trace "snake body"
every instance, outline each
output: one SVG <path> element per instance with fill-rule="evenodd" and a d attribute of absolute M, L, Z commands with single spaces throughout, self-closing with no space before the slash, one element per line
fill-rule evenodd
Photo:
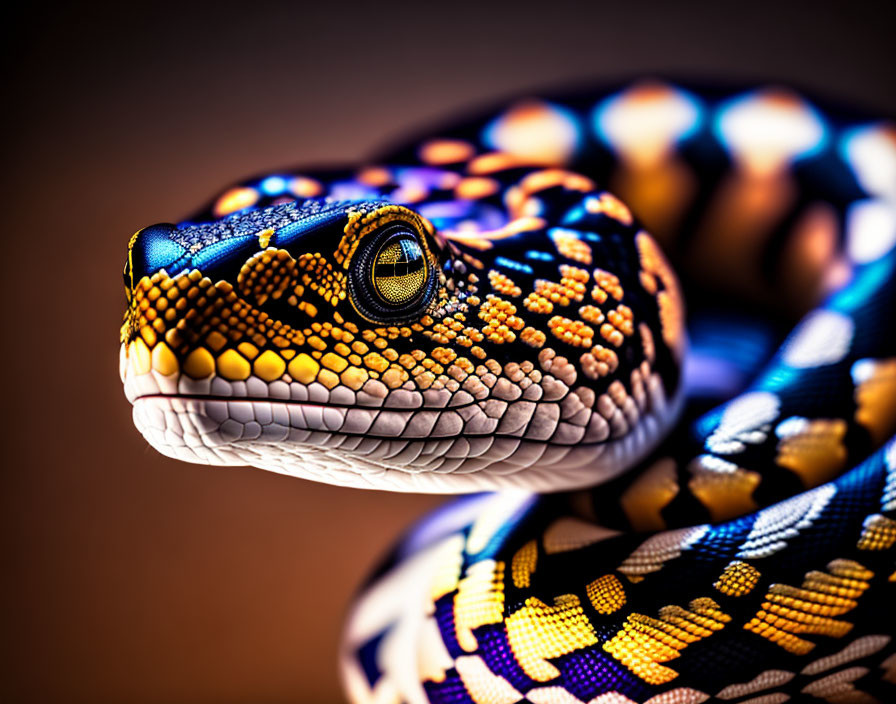
<path fill-rule="evenodd" d="M 144 227 L 129 242 L 120 370 L 138 429 L 162 453 L 196 463 L 245 464 L 330 483 L 375 489 L 477 494 L 449 504 L 408 533 L 358 597 L 346 626 L 340 662 L 347 692 L 355 702 L 641 703 L 829 701 L 894 701 L 896 545 L 896 125 L 773 87 L 726 90 L 660 81 L 637 81 L 589 93 L 517 100 L 402 145 L 354 169 L 277 171 L 230 187 L 189 221 Z"/>

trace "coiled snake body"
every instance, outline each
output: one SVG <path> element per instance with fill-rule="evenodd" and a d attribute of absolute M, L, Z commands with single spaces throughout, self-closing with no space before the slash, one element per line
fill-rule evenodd
<path fill-rule="evenodd" d="M 731 91 L 644 80 L 583 96 L 520 100 L 408 144 L 357 169 L 271 173 L 228 189 L 188 223 L 147 227 L 131 238 L 125 272 L 128 306 L 122 331 L 121 373 L 138 428 L 159 451 L 191 462 L 253 465 L 329 483 L 400 491 L 487 492 L 453 502 L 410 532 L 358 598 L 346 627 L 341 664 L 348 694 L 358 702 L 666 702 L 893 701 L 896 511 L 896 278 L 896 127 L 772 87 Z"/>

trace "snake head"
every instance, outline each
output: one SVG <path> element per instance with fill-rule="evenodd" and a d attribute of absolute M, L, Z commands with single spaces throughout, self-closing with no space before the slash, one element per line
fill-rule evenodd
<path fill-rule="evenodd" d="M 130 241 L 124 281 L 129 301 L 121 334 L 121 374 L 137 427 L 158 451 L 183 460 L 218 465 L 249 465 L 335 484 L 409 491 L 459 492 L 499 486 L 552 490 L 592 484 L 626 469 L 671 422 L 681 349 L 680 308 L 675 280 L 651 238 L 629 223 L 583 210 L 563 227 L 508 222 L 500 233 L 438 232 L 430 221 L 407 207 L 381 201 L 343 202 L 309 199 L 238 213 L 206 224 L 156 225 L 140 230 Z"/>

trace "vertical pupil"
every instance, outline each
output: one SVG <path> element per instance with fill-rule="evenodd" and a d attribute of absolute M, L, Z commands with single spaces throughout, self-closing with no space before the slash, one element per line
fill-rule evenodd
<path fill-rule="evenodd" d="M 404 276 L 410 273 L 412 268 L 420 263 L 420 249 L 416 242 L 407 239 L 403 239 L 387 245 L 381 252 L 379 258 L 378 275 L 391 276 Z"/>
<path fill-rule="evenodd" d="M 419 293 L 425 280 L 426 270 L 423 253 L 418 242 L 408 237 L 400 237 L 389 240 L 381 247 L 376 256 L 373 274 L 373 282 L 378 293 L 387 301 L 394 304 L 400 304 L 410 301 Z"/>

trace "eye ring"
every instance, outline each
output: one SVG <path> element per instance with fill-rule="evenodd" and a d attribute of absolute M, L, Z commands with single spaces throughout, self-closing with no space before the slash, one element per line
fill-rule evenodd
<path fill-rule="evenodd" d="M 400 324 L 415 321 L 431 302 L 436 289 L 436 274 L 432 256 L 423 239 L 413 226 L 404 222 L 393 222 L 365 238 L 352 258 L 349 273 L 349 291 L 352 303 L 357 312 L 368 321 L 383 324 Z"/>

